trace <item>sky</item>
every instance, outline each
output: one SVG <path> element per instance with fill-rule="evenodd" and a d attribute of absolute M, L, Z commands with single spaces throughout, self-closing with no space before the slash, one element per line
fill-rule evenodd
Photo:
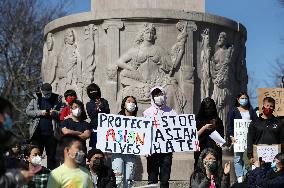
<path fill-rule="evenodd" d="M 240 22 L 246 27 L 248 35 L 246 44 L 247 48 L 247 67 L 250 78 L 248 87 L 252 89 L 264 87 L 271 87 L 274 80 L 271 77 L 273 70 L 272 68 L 275 63 L 276 59 L 282 57 L 284 62 L 284 6 L 281 6 L 278 0 L 206 0 L 205 7 L 207 13 L 221 16 Z M 90 0 L 73 0 L 73 2 L 68 9 L 70 14 L 90 11 Z"/>

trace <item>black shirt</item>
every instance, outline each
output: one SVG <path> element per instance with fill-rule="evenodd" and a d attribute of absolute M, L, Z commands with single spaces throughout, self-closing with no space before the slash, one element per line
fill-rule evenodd
<path fill-rule="evenodd" d="M 68 129 L 75 131 L 78 131 L 83 133 L 84 131 L 89 130 L 91 129 L 89 123 L 84 121 L 76 122 L 71 118 L 65 120 L 61 123 L 60 127 L 61 131 L 65 126 Z M 84 141 L 84 148 L 86 145 L 86 141 Z"/>
<path fill-rule="evenodd" d="M 38 130 L 41 135 L 53 135 L 53 130 L 52 119 L 50 115 L 46 115 L 48 116 L 41 116 L 39 123 Z M 50 101 L 49 99 L 46 99 L 42 97 L 40 97 L 39 100 L 40 100 L 39 103 L 40 110 L 47 110 L 53 108 L 53 106 Z"/>

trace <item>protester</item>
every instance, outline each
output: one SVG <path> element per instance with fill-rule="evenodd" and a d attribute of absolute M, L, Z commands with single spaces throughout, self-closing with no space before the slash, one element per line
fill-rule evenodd
<path fill-rule="evenodd" d="M 256 188 L 254 187 L 263 188 L 283 188 L 284 186 L 284 153 L 280 153 L 275 156 L 275 157 L 272 163 L 267 165 L 260 165 L 259 161 L 255 163 L 256 167 L 256 169 L 255 169 L 249 173 L 248 180 L 248 185 L 246 185 L 250 188 Z"/>
<path fill-rule="evenodd" d="M 228 121 L 227 132 L 227 137 L 230 138 L 230 142 L 233 144 L 236 142 L 236 138 L 234 136 L 234 120 L 236 119 L 251 120 L 256 120 L 257 116 L 252 107 L 250 103 L 248 94 L 245 92 L 241 92 L 236 96 L 234 107 L 230 110 L 228 114 L 228 118 L 227 123 Z M 247 172 L 243 159 L 243 152 L 234 152 L 234 165 L 238 183 L 239 183 L 243 182 L 243 178 L 244 178 Z"/>
<path fill-rule="evenodd" d="M 89 167 L 92 179 L 94 186 L 94 188 L 116 188 L 116 180 L 115 175 L 112 169 L 104 164 L 104 160 L 105 158 L 104 154 L 101 150 L 97 149 L 91 149 L 88 153 L 87 158 L 89 163 Z"/>
<path fill-rule="evenodd" d="M 86 144 L 86 140 L 91 137 L 89 136 L 91 135 L 90 126 L 86 121 L 84 121 L 86 118 L 86 113 L 84 109 L 84 106 L 82 102 L 78 100 L 74 100 L 71 104 L 71 112 L 72 116 L 70 118 L 66 119 L 61 123 L 60 128 L 62 132 L 63 135 L 65 135 L 69 134 L 79 136 L 83 141 L 83 150 L 85 154 L 87 151 Z M 83 165 L 85 164 L 85 160 L 82 164 Z"/>
<path fill-rule="evenodd" d="M 113 153 L 112 156 L 112 167 L 114 171 L 116 178 L 116 184 L 118 188 L 126 187 L 124 188 L 132 187 L 135 169 L 135 162 L 137 161 L 137 157 L 133 154 L 125 154 Z M 118 115 L 131 116 L 136 116 L 137 114 L 138 108 L 136 99 L 132 96 L 126 96 L 122 101 L 121 106 L 121 110 Z"/>
<path fill-rule="evenodd" d="M 39 147 L 34 145 L 30 145 L 26 147 L 24 153 L 25 158 L 28 163 L 28 166 L 29 170 L 35 172 L 35 175 L 32 180 L 28 182 L 29 183 L 21 188 L 46 188 L 48 179 L 50 172 L 51 171 L 43 166 L 42 165 L 42 159 Z"/>
<path fill-rule="evenodd" d="M 147 163 L 148 183 L 151 184 L 157 184 L 158 182 L 158 176 L 160 180 L 160 187 L 163 188 L 168 188 L 169 186 L 169 181 L 171 172 L 172 158 L 172 153 L 154 153 L 154 154 L 147 156 Z M 177 114 L 175 111 L 166 105 L 166 94 L 165 90 L 161 87 L 155 87 L 150 90 L 151 103 L 151 107 L 150 107 L 143 112 L 144 117 L 148 117 L 169 116 L 176 116 Z"/>
<path fill-rule="evenodd" d="M 75 91 L 73 90 L 68 90 L 64 93 L 64 97 L 66 102 L 66 106 L 63 108 L 62 109 L 60 113 L 60 120 L 62 121 L 66 119 L 71 117 L 71 105 L 74 100 L 77 99 L 77 95 Z"/>
<path fill-rule="evenodd" d="M 33 177 L 34 173 L 31 171 L 19 169 L 20 168 L 8 169 L 4 166 L 6 162 L 4 158 L 4 153 L 10 149 L 17 144 L 19 140 L 18 139 L 11 131 L 13 124 L 12 117 L 11 119 L 12 111 L 12 104 L 7 100 L 1 97 L 0 98 L 0 187 L 3 188 L 12 188 L 23 185 L 23 184 L 27 182 Z"/>
<path fill-rule="evenodd" d="M 30 136 L 32 144 L 39 146 L 41 154 L 45 147 L 47 158 L 47 167 L 50 169 L 54 169 L 56 166 L 56 162 L 55 158 L 57 141 L 56 138 L 59 134 L 58 130 L 59 122 L 59 112 L 62 106 L 61 97 L 59 95 L 52 93 L 52 86 L 48 83 L 44 83 L 41 87 L 41 92 L 35 94 L 26 109 L 26 114 L 32 119 L 32 123 L 30 129 Z"/>
<path fill-rule="evenodd" d="M 281 151 L 284 151 L 284 126 L 282 122 L 272 114 L 275 108 L 275 101 L 273 98 L 269 97 L 265 97 L 263 100 L 263 105 L 262 109 L 263 113 L 255 120 L 252 121 L 249 126 L 247 138 L 247 155 L 249 160 L 250 158 L 250 163 L 253 164 L 257 161 L 256 156 L 253 155 L 253 145 L 264 144 L 281 144 Z"/>
<path fill-rule="evenodd" d="M 109 114 L 110 112 L 109 105 L 107 100 L 101 97 L 101 91 L 98 85 L 97 85 L 93 83 L 87 87 L 87 94 L 90 99 L 90 100 L 86 105 L 87 112 L 89 117 L 91 120 L 90 124 L 91 124 L 92 131 L 89 145 L 93 148 L 96 148 L 97 138 L 97 134 L 96 132 L 98 124 L 98 113 L 104 113 Z"/>
<path fill-rule="evenodd" d="M 216 105 L 213 99 L 212 99 L 208 97 L 204 99 L 203 99 L 198 113 L 196 117 L 196 122 L 198 133 L 198 137 L 199 141 L 200 151 L 198 151 L 194 152 L 194 157 L 195 161 L 194 166 L 195 168 L 198 162 L 200 153 L 206 148 L 212 148 L 217 154 L 217 159 L 219 162 L 222 161 L 222 148 L 218 145 L 216 143 L 209 135 L 213 132 L 216 131 L 219 133 L 222 138 L 224 138 L 224 128 L 222 120 L 218 117 L 217 108 L 216 110 Z"/>
<path fill-rule="evenodd" d="M 60 166 L 52 171 L 49 177 L 48 181 L 47 188 L 61 188 L 72 187 L 81 188 L 94 188 L 92 181 L 91 176 L 87 169 L 79 165 L 83 162 L 85 155 L 83 151 L 83 140 L 79 136 L 71 135 L 64 135 L 59 142 L 59 146 L 64 152 L 64 163 Z"/>
<path fill-rule="evenodd" d="M 230 186 L 230 173 L 229 175 L 230 169 L 230 160 L 229 162 L 225 164 L 224 169 L 222 168 L 222 164 L 221 162 L 217 160 L 218 155 L 216 151 L 210 148 L 205 148 L 201 153 L 199 157 L 198 163 L 193 173 L 190 178 L 190 187 L 193 188 L 229 188 Z"/>
<path fill-rule="evenodd" d="M 283 75 L 281 80 L 280 87 L 283 88 L 284 88 L 284 75 Z"/>

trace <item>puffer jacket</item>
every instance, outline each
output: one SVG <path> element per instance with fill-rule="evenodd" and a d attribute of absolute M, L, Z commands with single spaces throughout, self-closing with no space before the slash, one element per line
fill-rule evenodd
<path fill-rule="evenodd" d="M 32 118 L 32 122 L 30 124 L 29 131 L 30 137 L 31 139 L 36 130 L 39 124 L 41 113 L 41 112 L 38 101 L 42 97 L 41 93 L 37 93 L 33 95 L 33 99 L 30 102 L 26 109 L 26 113 L 28 117 Z M 52 93 L 50 100 L 53 105 L 53 110 L 54 108 L 55 112 L 52 116 L 52 120 L 54 135 L 57 138 L 59 138 L 60 132 L 59 128 L 60 122 L 60 112 L 62 105 L 62 97 L 56 94 Z"/>

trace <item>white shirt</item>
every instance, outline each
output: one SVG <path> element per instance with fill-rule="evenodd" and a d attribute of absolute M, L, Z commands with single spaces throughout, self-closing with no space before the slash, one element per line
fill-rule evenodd
<path fill-rule="evenodd" d="M 251 119 L 249 111 L 244 111 L 246 112 L 240 112 L 240 113 L 242 117 L 242 119 L 247 120 L 251 120 Z"/>

